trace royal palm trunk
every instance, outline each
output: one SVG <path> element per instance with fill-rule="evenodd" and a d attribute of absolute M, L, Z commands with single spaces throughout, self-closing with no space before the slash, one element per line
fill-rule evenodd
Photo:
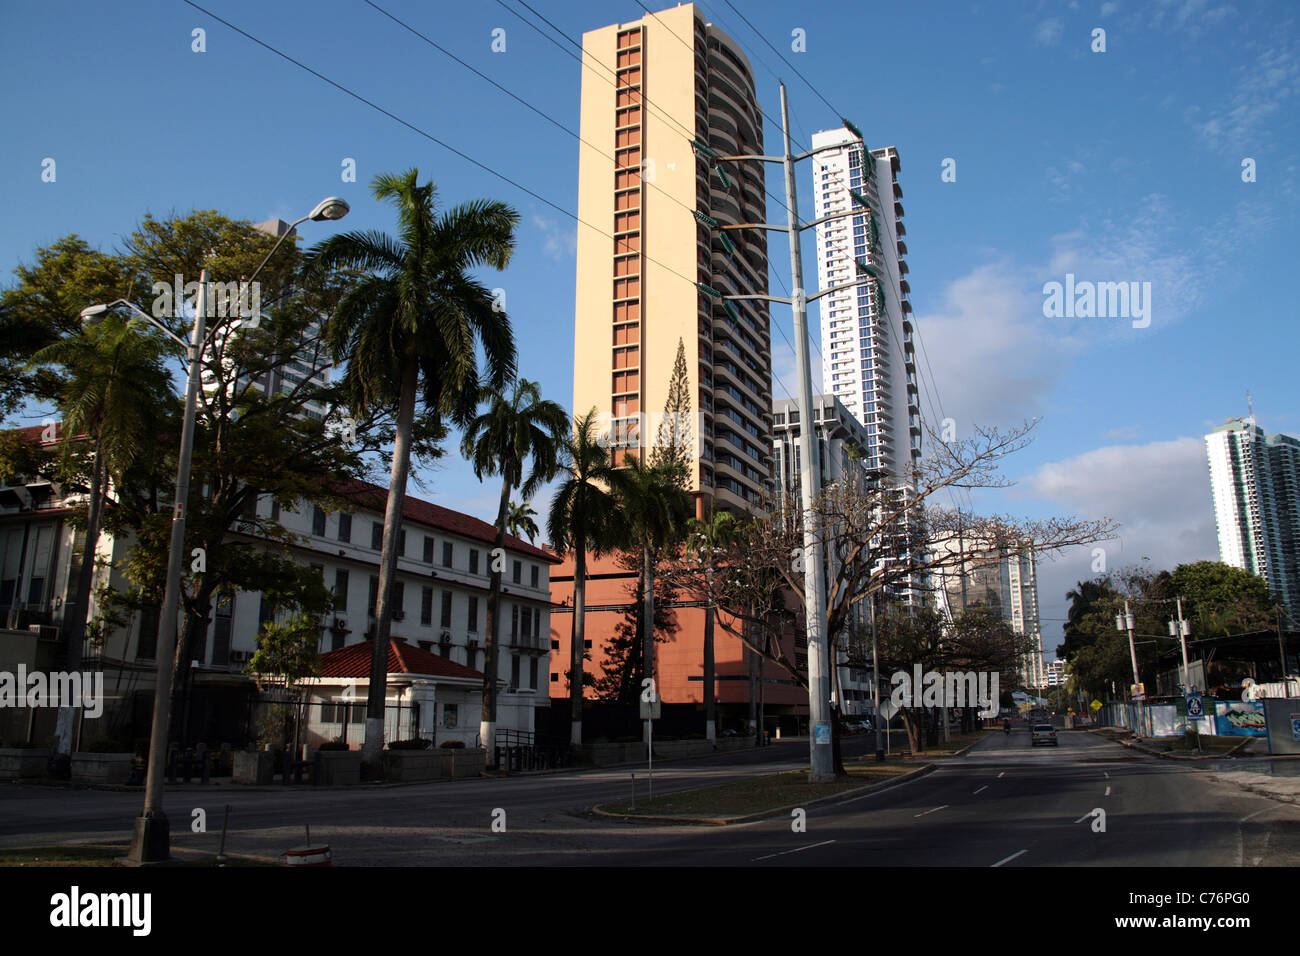
<path fill-rule="evenodd" d="M 407 358 L 403 367 L 389 488 L 385 513 L 381 560 L 375 614 L 376 620 L 369 686 L 365 738 L 362 750 L 363 775 L 368 779 L 378 779 L 382 772 L 381 764 L 384 741 L 387 659 L 391 626 L 391 593 L 396 571 L 398 541 L 410 464 L 411 444 L 418 379 L 418 367 L 414 358 Z"/>

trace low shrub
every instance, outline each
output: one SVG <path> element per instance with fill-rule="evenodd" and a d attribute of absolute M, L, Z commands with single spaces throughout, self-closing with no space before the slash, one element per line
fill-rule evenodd
<path fill-rule="evenodd" d="M 459 740 L 450 740 L 444 742 L 440 745 L 441 749 L 464 749 L 465 743 Z"/>
<path fill-rule="evenodd" d="M 432 749 L 432 741 L 421 738 L 408 739 L 410 740 L 395 741 L 388 744 L 388 750 L 427 750 Z"/>
<path fill-rule="evenodd" d="M 317 749 L 320 751 L 347 751 L 351 749 L 348 744 L 341 741 L 333 741 L 322 743 Z"/>

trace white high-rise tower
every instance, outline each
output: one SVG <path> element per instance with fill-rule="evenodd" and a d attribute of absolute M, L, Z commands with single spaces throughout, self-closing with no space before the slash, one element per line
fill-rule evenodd
<path fill-rule="evenodd" d="M 888 486 L 912 486 L 911 467 L 920 458 L 921 430 L 904 237 L 902 192 L 896 178 L 901 163 L 894 147 L 866 150 L 854 135 L 844 128 L 813 133 L 813 149 L 842 143 L 842 148 L 819 153 L 812 164 L 815 218 L 858 208 L 860 213 L 816 226 L 818 285 L 821 289 L 857 278 L 860 262 L 878 281 L 832 294 L 820 303 L 824 385 L 866 428 L 868 444 L 864 464 Z M 855 195 L 866 201 L 865 209 Z"/>
<path fill-rule="evenodd" d="M 1293 623 L 1300 615 L 1300 440 L 1288 435 L 1268 435 L 1251 419 L 1233 419 L 1205 436 L 1221 561 L 1264 578 L 1285 607 Z"/>

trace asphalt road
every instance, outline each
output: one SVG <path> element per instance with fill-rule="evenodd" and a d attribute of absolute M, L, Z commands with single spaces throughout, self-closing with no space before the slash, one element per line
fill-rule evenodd
<path fill-rule="evenodd" d="M 942 760 L 930 775 L 867 794 L 808 807 L 805 832 L 794 832 L 787 817 L 725 827 L 635 825 L 595 818 L 586 809 L 630 794 L 629 769 L 440 783 L 407 787 L 316 791 L 168 791 L 174 845 L 216 851 L 224 804 L 232 805 L 227 851 L 272 857 L 304 841 L 304 825 L 311 825 L 313 841 L 331 845 L 336 865 L 887 866 L 1187 866 L 1300 865 L 1300 808 L 1243 792 L 1173 761 L 1144 757 L 1085 731 L 1059 732 L 1060 747 L 1031 748 L 1024 729 L 1007 736 L 994 732 L 965 757 Z M 142 794 L 13 786 L 0 789 L 0 847 L 78 840 L 126 841 Z M 807 741 L 790 741 L 772 747 L 665 766 L 656 773 L 656 793 L 723 782 L 762 767 L 773 772 L 807 765 Z M 873 738 L 865 735 L 845 739 L 846 758 L 867 752 Z M 190 832 L 194 808 L 206 810 L 208 833 Z M 1098 830 L 1097 809 L 1104 811 L 1105 830 Z"/>

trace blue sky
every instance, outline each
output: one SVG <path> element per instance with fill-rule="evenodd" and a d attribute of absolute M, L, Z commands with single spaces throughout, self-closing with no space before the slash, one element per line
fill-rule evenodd
<path fill-rule="evenodd" d="M 954 418 L 958 431 L 1040 417 L 1035 444 L 1006 463 L 1016 487 L 976 498 L 979 508 L 1035 516 L 1061 512 L 1120 519 L 1123 539 L 1106 545 L 1109 566 L 1218 558 L 1202 435 L 1229 415 L 1245 415 L 1247 388 L 1265 429 L 1300 433 L 1292 277 L 1297 248 L 1300 63 L 1293 3 L 1147 2 L 830 4 L 709 0 L 700 7 L 751 55 L 765 111 L 777 115 L 777 75 L 787 80 L 796 137 L 840 122 L 795 70 L 864 131 L 869 145 L 899 148 L 911 285 L 921 342 L 925 415 Z M 0 267 L 6 271 L 69 232 L 112 250 L 143 215 L 212 207 L 237 219 L 298 218 L 329 193 L 348 198 L 353 211 L 343 223 L 304 225 L 305 243 L 338 229 L 393 228 L 392 212 L 369 197 L 374 174 L 417 166 L 449 203 L 484 196 L 506 200 L 521 212 L 517 257 L 504 275 L 484 277 L 505 290 L 525 375 L 566 406 L 571 404 L 575 220 L 577 141 L 361 1 L 202 2 L 212 13 L 554 203 L 557 209 L 483 170 L 179 0 L 115 4 L 7 2 L 0 15 L 0 66 L 10 114 L 0 155 Z M 570 129 L 578 123 L 578 63 L 511 13 L 537 20 L 516 0 L 468 3 L 384 1 L 381 6 Z M 1152 322 L 1140 330 L 1123 318 L 1057 319 L 1043 317 L 1043 284 L 1079 280 L 1151 282 Z M 455 458 L 421 476 L 422 496 L 487 518 L 496 495 Z M 1045 648 L 1058 644 L 1068 585 L 1091 572 L 1086 548 L 1039 567 Z M 569 36 L 645 13 L 636 2 L 528 2 Z M 776 394 L 795 381 L 786 338 L 775 334 Z M 803 209 L 811 209 L 810 170 L 800 174 Z M 356 160 L 357 182 L 340 181 L 344 158 Z M 773 238 L 772 261 L 785 270 L 784 240 Z M 941 163 L 956 159 L 956 182 L 941 182 Z M 206 29 L 206 53 L 191 51 L 194 29 Z M 806 31 L 806 53 L 791 50 L 795 29 Z M 45 158 L 55 159 L 55 182 L 40 179 Z M 789 332 L 789 311 L 777 306 L 772 318 Z M 1105 52 L 1091 52 L 1097 28 L 1105 30 Z M 497 28 L 505 30 L 505 52 L 491 51 Z M 1253 160 L 1255 182 L 1242 181 L 1246 159 Z"/>

